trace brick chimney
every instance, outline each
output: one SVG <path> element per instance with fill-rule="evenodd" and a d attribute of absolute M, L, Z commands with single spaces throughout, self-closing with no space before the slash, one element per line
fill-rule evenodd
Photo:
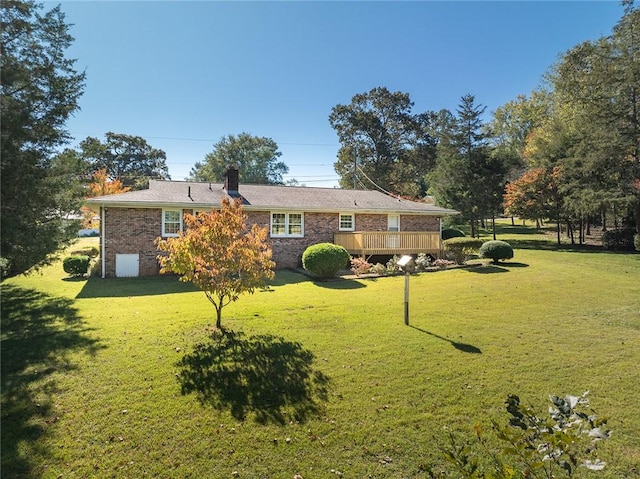
<path fill-rule="evenodd" d="M 229 196 L 237 196 L 239 193 L 239 170 L 235 166 L 229 165 L 225 173 L 224 186 L 225 190 Z"/>

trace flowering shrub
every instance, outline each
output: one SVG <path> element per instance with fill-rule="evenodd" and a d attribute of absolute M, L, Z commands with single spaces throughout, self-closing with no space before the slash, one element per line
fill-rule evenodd
<path fill-rule="evenodd" d="M 447 267 L 448 266 L 453 265 L 456 263 L 453 261 L 448 260 L 444 259 L 440 259 L 440 258 L 435 260 L 432 264 L 435 268 L 436 267 L 443 269 Z"/>
<path fill-rule="evenodd" d="M 358 276 L 369 273 L 373 265 L 365 260 L 364 258 L 359 257 L 355 257 L 351 259 L 351 268 L 352 272 Z"/>
<path fill-rule="evenodd" d="M 370 273 L 377 274 L 381 276 L 386 275 L 387 271 L 386 267 L 380 263 L 377 263 L 370 268 Z"/>
<path fill-rule="evenodd" d="M 426 271 L 432 264 L 433 260 L 431 256 L 423 253 L 420 253 L 415 260 L 416 268 L 419 271 Z"/>
<path fill-rule="evenodd" d="M 388 275 L 394 274 L 400 271 L 400 267 L 397 264 L 400 258 L 396 255 L 394 255 L 386 264 L 386 270 Z"/>

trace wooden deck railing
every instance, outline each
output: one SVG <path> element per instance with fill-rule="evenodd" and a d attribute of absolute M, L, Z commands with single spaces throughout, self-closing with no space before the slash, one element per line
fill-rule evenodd
<path fill-rule="evenodd" d="M 435 257 L 440 257 L 441 245 L 439 232 L 341 232 L 339 233 L 334 233 L 334 243 L 343 247 L 351 254 L 356 254 L 364 257 L 372 255 L 429 253 Z"/>

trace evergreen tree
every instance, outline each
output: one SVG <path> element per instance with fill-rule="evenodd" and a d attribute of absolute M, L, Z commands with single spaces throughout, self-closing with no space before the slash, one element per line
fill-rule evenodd
<path fill-rule="evenodd" d="M 478 219 L 494 216 L 500 212 L 507 169 L 503 158 L 494 152 L 488 141 L 489 137 L 482 119 L 485 108 L 476 104 L 474 95 L 463 95 L 455 118 L 440 112 L 440 125 L 436 167 L 429 176 L 430 189 L 439 204 L 459 210 L 464 218 L 471 223 L 471 234 L 476 235 Z"/>
<path fill-rule="evenodd" d="M 78 101 L 83 91 L 85 75 L 74 70 L 74 60 L 65 58 L 65 51 L 73 43 L 60 6 L 42 13 L 42 6 L 30 1 L 2 1 L 0 8 L 2 53 L 0 61 L 1 97 L 1 229 L 1 263 L 3 275 L 16 275 L 47 263 L 53 254 L 74 237 L 77 229 L 65 220 L 68 213 L 79 210 L 78 197 L 69 202 L 68 187 L 80 172 L 70 170 L 74 163 L 67 158 L 55 158 L 57 149 L 69 139 L 64 125 L 68 117 L 78 109 Z"/>

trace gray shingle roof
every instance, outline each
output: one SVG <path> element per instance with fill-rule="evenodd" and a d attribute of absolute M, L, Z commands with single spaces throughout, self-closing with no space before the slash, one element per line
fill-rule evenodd
<path fill-rule="evenodd" d="M 438 216 L 457 213 L 457 211 L 429 204 L 395 198 L 377 191 L 367 190 L 352 190 L 332 188 L 300 187 L 241 184 L 238 190 L 247 211 L 254 210 L 269 211 L 273 210 L 331 212 L 341 212 L 423 214 Z M 148 189 L 86 199 L 85 203 L 88 207 L 97 209 L 101 206 L 110 207 L 157 207 L 208 208 L 219 206 L 223 197 L 227 196 L 222 184 L 215 183 L 151 180 Z"/>

